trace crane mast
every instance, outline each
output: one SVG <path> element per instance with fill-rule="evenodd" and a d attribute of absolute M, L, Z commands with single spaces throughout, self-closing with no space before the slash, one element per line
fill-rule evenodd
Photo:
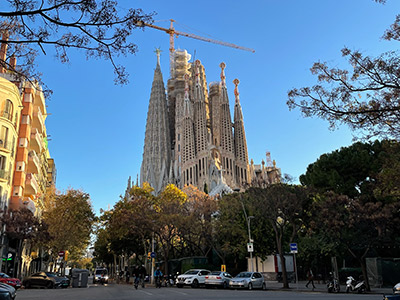
<path fill-rule="evenodd" d="M 168 28 L 161 27 L 156 25 L 143 22 L 140 22 L 138 25 L 143 27 L 144 26 L 152 28 L 166 32 L 169 36 L 170 48 L 169 46 L 170 66 L 170 76 L 172 77 L 174 74 L 174 50 L 175 52 L 174 43 L 174 38 L 179 36 L 183 36 L 203 41 L 217 44 L 241 50 L 248 51 L 253 53 L 256 51 L 253 49 L 244 47 L 236 45 L 232 43 L 229 43 L 213 39 L 207 38 L 197 35 L 189 33 L 178 31 L 173 27 L 174 20 L 170 18 L 170 27 Z"/>

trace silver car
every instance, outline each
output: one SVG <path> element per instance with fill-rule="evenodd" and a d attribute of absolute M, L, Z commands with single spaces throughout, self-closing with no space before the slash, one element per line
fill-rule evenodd
<path fill-rule="evenodd" d="M 232 278 L 232 277 L 229 273 L 220 271 L 214 271 L 205 276 L 205 284 L 206 288 L 213 287 L 218 287 L 227 288 L 229 287 L 229 283 Z"/>
<path fill-rule="evenodd" d="M 259 289 L 266 289 L 266 285 L 264 281 L 264 278 L 262 274 L 257 272 L 241 272 L 229 282 L 229 287 L 233 289 L 249 289 L 249 290 L 258 288 Z"/>

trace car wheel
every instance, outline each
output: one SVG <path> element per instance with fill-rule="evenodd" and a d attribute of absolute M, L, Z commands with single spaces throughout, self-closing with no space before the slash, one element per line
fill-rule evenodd
<path fill-rule="evenodd" d="M 191 284 L 192 288 L 198 288 L 199 286 L 199 282 L 195 279 L 192 284 L 192 286 Z"/>
<path fill-rule="evenodd" d="M 26 282 L 25 284 L 25 288 L 28 289 L 32 286 L 31 285 L 30 282 Z"/>
<path fill-rule="evenodd" d="M 346 289 L 346 293 L 349 293 L 350 289 L 348 286 Z"/>
<path fill-rule="evenodd" d="M 225 281 L 223 285 L 223 289 L 227 289 L 228 287 L 228 285 L 226 281 Z"/>
<path fill-rule="evenodd" d="M 265 281 L 262 286 L 262 289 L 264 290 L 268 289 L 266 287 Z"/>
<path fill-rule="evenodd" d="M 248 285 L 248 289 L 251 290 L 253 289 L 252 283 L 249 283 Z"/>
<path fill-rule="evenodd" d="M 177 284 L 178 289 L 179 288 L 183 288 L 183 285 L 179 284 Z"/>
<path fill-rule="evenodd" d="M 53 289 L 54 288 L 54 284 L 51 282 L 49 282 L 46 286 L 47 289 Z"/>

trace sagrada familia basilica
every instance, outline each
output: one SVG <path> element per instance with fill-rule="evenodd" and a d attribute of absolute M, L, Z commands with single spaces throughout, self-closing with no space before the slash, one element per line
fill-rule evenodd
<path fill-rule="evenodd" d="M 153 187 L 155 195 L 160 193 L 167 184 L 173 183 L 180 188 L 190 184 L 208 193 L 212 196 L 225 194 L 251 186 L 262 186 L 280 181 L 281 175 L 280 169 L 276 167 L 275 161 L 271 161 L 267 152 L 267 164 L 264 160 L 260 165 L 255 165 L 252 159 L 249 163 L 244 121 L 238 90 L 239 80 L 234 80 L 235 87 L 234 92 L 235 101 L 233 123 L 231 116 L 229 99 L 226 85 L 225 64 L 221 63 L 221 81 L 211 83 L 208 87 L 204 67 L 199 60 L 190 63 L 191 56 L 184 50 L 175 50 L 171 77 L 165 87 L 160 66 L 160 51 L 157 51 L 157 63 L 154 75 L 148 109 L 143 156 L 140 174 L 140 184 L 147 182 Z"/>

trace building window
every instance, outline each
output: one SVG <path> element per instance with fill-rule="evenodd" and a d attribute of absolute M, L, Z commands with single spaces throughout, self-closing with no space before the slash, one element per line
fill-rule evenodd
<path fill-rule="evenodd" d="M 1 115 L 9 120 L 12 121 L 13 111 L 13 105 L 11 100 L 7 99 L 5 105 L 5 109 L 4 107 L 3 115 Z"/>

